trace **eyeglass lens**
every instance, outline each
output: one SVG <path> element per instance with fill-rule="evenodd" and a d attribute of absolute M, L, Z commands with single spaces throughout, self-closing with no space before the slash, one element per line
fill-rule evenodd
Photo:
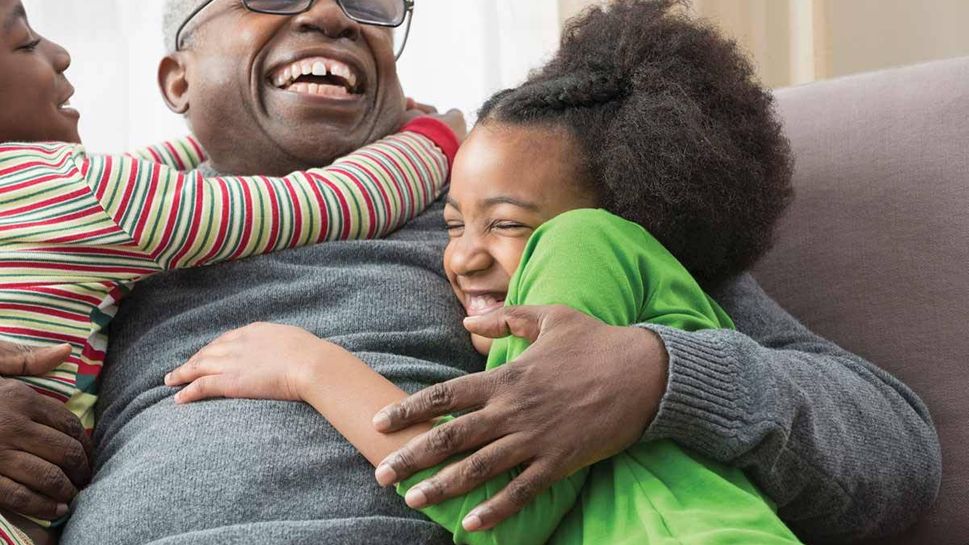
<path fill-rule="evenodd" d="M 338 0 L 344 11 L 353 19 L 361 23 L 391 26 L 398 26 L 403 23 L 406 15 L 406 9 L 404 0 Z M 299 13 L 308 10 L 313 0 L 246 0 L 247 7 L 252 10 L 266 13 L 289 14 Z"/>

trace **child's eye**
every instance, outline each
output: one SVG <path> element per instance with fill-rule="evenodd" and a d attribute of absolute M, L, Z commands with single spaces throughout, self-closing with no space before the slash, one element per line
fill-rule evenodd
<path fill-rule="evenodd" d="M 460 236 L 463 232 L 464 228 L 464 224 L 459 222 L 449 222 L 446 224 L 446 228 L 449 234 L 449 236 L 454 237 Z"/>
<path fill-rule="evenodd" d="M 522 224 L 516 222 L 508 221 L 498 221 L 492 224 L 492 228 L 496 230 L 503 231 L 512 231 L 524 229 L 528 229 L 528 227 Z"/>
<path fill-rule="evenodd" d="M 35 50 L 39 46 L 41 42 L 40 38 L 32 41 L 18 48 L 20 50 L 31 52 Z"/>

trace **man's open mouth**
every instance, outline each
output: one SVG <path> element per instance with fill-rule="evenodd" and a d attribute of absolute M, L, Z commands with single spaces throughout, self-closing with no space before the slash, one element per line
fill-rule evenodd
<path fill-rule="evenodd" d="M 339 99 L 348 99 L 360 94 L 362 85 L 358 84 L 362 79 L 353 67 L 339 61 L 323 57 L 307 57 L 284 65 L 274 70 L 270 76 L 270 81 L 277 89 L 308 95 Z"/>

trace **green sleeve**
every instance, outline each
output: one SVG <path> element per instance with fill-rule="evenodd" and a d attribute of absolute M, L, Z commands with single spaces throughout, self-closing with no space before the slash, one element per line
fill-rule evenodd
<path fill-rule="evenodd" d="M 567 212 L 542 225 L 529 240 L 516 273 L 511 279 L 506 305 L 567 305 L 613 325 L 623 326 L 647 321 L 688 330 L 730 327 L 729 319 L 703 291 L 675 258 L 641 227 L 602 210 L 583 209 Z M 455 543 L 476 545 L 493 544 L 544 544 L 578 499 L 588 471 L 584 469 L 554 485 L 520 513 L 487 532 L 467 533 L 461 526 L 461 521 L 472 509 L 497 493 L 522 471 L 516 469 L 493 479 L 467 495 L 421 510 L 424 514 L 453 533 Z M 509 337 L 495 342 L 489 355 L 488 369 L 492 369 L 518 357 L 529 345 L 522 339 Z M 402 496 L 412 487 L 440 470 L 442 466 L 426 471 L 402 483 L 397 489 Z"/>

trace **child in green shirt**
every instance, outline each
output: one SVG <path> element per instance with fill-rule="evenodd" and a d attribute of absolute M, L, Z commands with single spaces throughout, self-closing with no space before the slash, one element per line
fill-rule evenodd
<path fill-rule="evenodd" d="M 470 317 L 485 314 L 503 305 L 568 305 L 614 326 L 648 322 L 689 330 L 734 327 L 730 318 L 703 290 L 690 270 L 712 282 L 722 280 L 726 270 L 760 254 L 764 245 L 741 250 L 718 264 L 717 257 L 732 254 L 730 243 L 709 247 L 714 269 L 678 259 L 684 239 L 707 243 L 710 237 L 766 240 L 773 225 L 755 212 L 706 232 L 705 218 L 688 215 L 692 202 L 666 202 L 655 181 L 637 178 L 657 158 L 639 149 L 650 130 L 669 133 L 654 151 L 661 156 L 664 144 L 689 149 L 674 137 L 690 137 L 689 131 L 676 126 L 680 112 L 645 109 L 652 97 L 651 69 L 658 62 L 632 40 L 647 30 L 666 30 L 678 24 L 690 38 L 709 38 L 709 31 L 668 13 L 671 2 L 618 1 L 608 10 L 595 10 L 569 28 L 563 49 L 585 47 L 602 62 L 569 70 L 563 53 L 521 87 L 497 94 L 480 110 L 479 123 L 457 155 L 444 217 L 450 237 L 443 266 L 457 298 Z M 486 544 L 778 544 L 799 542 L 743 472 L 703 458 L 667 440 L 640 444 L 556 483 L 522 511 L 494 527 L 483 524 L 479 505 L 500 492 L 513 478 L 534 468 L 523 466 L 496 477 L 477 490 L 434 506 L 424 506 L 422 482 L 448 466 L 427 470 L 397 485 L 407 501 L 453 533 L 455 543 Z M 375 465 L 431 424 L 388 435 L 374 433 L 370 419 L 378 409 L 407 396 L 350 353 L 301 330 L 285 326 L 258 324 L 225 335 L 166 378 L 167 385 L 189 385 L 175 397 L 181 403 L 219 396 L 308 401 Z M 707 203 L 739 198 L 751 206 L 786 202 L 786 185 L 763 187 L 742 181 L 723 195 L 706 188 L 680 188 L 680 195 Z M 474 347 L 488 356 L 488 370 L 514 360 L 529 346 L 525 340 L 511 337 L 495 341 L 473 336 Z M 680 205 L 685 213 L 672 226 L 650 221 L 650 206 Z M 715 76 L 700 92 L 717 93 L 736 83 L 729 78 L 746 71 Z M 752 93 L 753 115 L 769 115 L 769 100 Z M 672 103 L 693 115 L 688 88 Z M 667 60 L 690 64 L 688 53 Z M 604 161 L 623 164 L 625 171 L 602 165 Z M 680 252 L 668 250 L 660 235 Z"/>

